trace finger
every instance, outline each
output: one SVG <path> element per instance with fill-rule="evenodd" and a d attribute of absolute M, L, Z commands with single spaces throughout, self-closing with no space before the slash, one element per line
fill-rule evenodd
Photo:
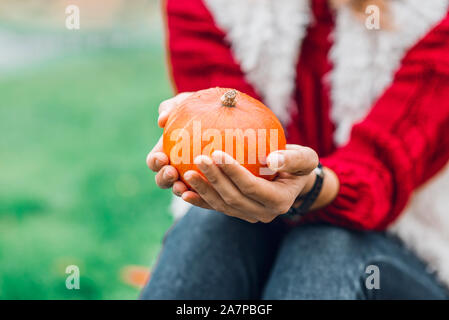
<path fill-rule="evenodd" d="M 270 153 L 267 158 L 267 164 L 270 169 L 276 172 L 287 172 L 296 175 L 306 175 L 316 168 L 318 164 L 318 156 L 314 150 L 310 148 L 296 145 L 289 145 L 287 150 L 281 150 Z"/>
<path fill-rule="evenodd" d="M 149 153 L 146 160 L 148 166 L 151 170 L 156 172 L 160 170 L 161 168 L 169 163 L 169 159 L 165 153 L 163 153 L 162 142 L 162 136 L 157 143 Z"/>
<path fill-rule="evenodd" d="M 189 92 L 184 92 L 186 93 L 181 93 L 170 99 L 163 101 L 159 106 L 159 110 L 158 125 L 162 128 L 164 127 L 169 116 L 172 110 L 189 96 L 192 94 Z"/>
<path fill-rule="evenodd" d="M 227 211 L 228 207 L 218 194 L 202 176 L 198 172 L 190 170 L 184 174 L 184 178 L 202 199 L 212 207 L 216 210 L 222 212 Z"/>
<path fill-rule="evenodd" d="M 213 210 L 213 208 L 209 205 L 196 193 L 192 191 L 187 191 L 182 194 L 182 199 L 187 202 L 195 206 L 211 210 Z"/>
<path fill-rule="evenodd" d="M 173 167 L 168 165 L 166 165 L 157 173 L 155 177 L 156 183 L 160 188 L 166 189 L 172 187 L 173 183 L 178 180 L 178 174 L 177 170 Z"/>
<path fill-rule="evenodd" d="M 188 202 L 193 205 L 207 209 L 218 211 L 214 208 L 213 208 L 206 202 L 196 193 L 192 191 L 188 191 L 184 193 L 183 192 L 182 199 L 187 202 Z M 258 221 L 259 220 L 253 218 L 247 217 L 247 218 L 235 216 L 227 213 L 223 213 L 230 216 L 236 217 L 251 223 L 257 223 Z M 222 213 L 224 212 L 219 212 Z"/>
<path fill-rule="evenodd" d="M 204 209 L 215 210 L 214 208 L 213 208 L 208 204 L 196 193 L 192 191 L 188 191 L 184 193 L 183 192 L 182 199 L 185 201 L 193 205 L 204 208 Z M 248 222 L 253 223 L 257 223 L 258 221 L 257 219 L 249 218 L 245 218 L 237 217 Z M 224 213 L 228 215 L 230 214 Z"/>
<path fill-rule="evenodd" d="M 266 209 L 260 204 L 245 196 L 220 169 L 216 166 L 211 158 L 204 155 L 200 155 L 194 159 L 194 162 L 204 175 L 215 190 L 224 201 L 228 205 L 243 212 L 247 212 L 249 216 L 258 213 L 262 214 Z"/>
<path fill-rule="evenodd" d="M 184 177 L 188 183 L 192 186 L 201 198 L 210 206 L 215 210 L 223 213 L 227 215 L 239 218 L 245 220 L 249 222 L 257 222 L 257 219 L 247 215 L 233 208 L 226 204 L 223 200 L 210 184 L 197 172 L 190 170 L 184 174 Z"/>
<path fill-rule="evenodd" d="M 184 192 L 188 191 L 188 189 L 187 187 L 182 181 L 178 180 L 173 183 L 173 185 L 172 190 L 175 195 L 179 197 L 181 197 Z"/>
<path fill-rule="evenodd" d="M 250 198 L 266 206 L 272 207 L 272 205 L 281 202 L 283 195 L 279 193 L 278 186 L 271 182 L 259 177 L 254 176 L 254 175 L 229 155 L 221 151 L 214 151 L 212 154 L 212 158 L 217 165 L 224 173 L 236 186 L 241 192 Z"/>

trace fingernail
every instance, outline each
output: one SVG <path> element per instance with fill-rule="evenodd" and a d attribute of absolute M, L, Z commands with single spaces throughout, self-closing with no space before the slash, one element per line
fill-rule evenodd
<path fill-rule="evenodd" d="M 194 180 L 192 174 L 189 172 L 188 172 L 184 174 L 184 179 L 191 184 L 194 184 L 195 181 L 192 180 Z"/>
<path fill-rule="evenodd" d="M 162 111 L 159 115 L 158 120 L 159 122 L 159 120 L 167 115 L 167 112 L 166 111 Z"/>
<path fill-rule="evenodd" d="M 222 162 L 222 156 L 220 151 L 214 151 L 211 155 L 213 159 L 216 164 L 221 164 Z"/>
<path fill-rule="evenodd" d="M 285 157 L 283 154 L 279 153 L 271 153 L 267 158 L 267 163 L 270 169 L 274 170 L 278 170 L 279 169 L 284 165 L 285 161 Z"/>
<path fill-rule="evenodd" d="M 206 156 L 200 155 L 201 156 L 197 156 L 194 160 L 194 164 L 195 164 L 201 169 L 207 169 L 208 166 L 213 164 L 213 163 L 212 159 Z"/>
<path fill-rule="evenodd" d="M 212 158 L 213 158 L 215 163 L 218 164 L 232 164 L 235 162 L 233 158 L 224 152 L 217 150 L 212 153 Z"/>
<path fill-rule="evenodd" d="M 157 159 L 156 158 L 155 163 L 156 168 L 160 168 L 161 166 L 161 161 Z"/>
<path fill-rule="evenodd" d="M 167 112 L 163 111 L 159 116 L 157 122 L 160 127 L 161 125 L 160 123 L 162 118 L 167 116 L 168 114 Z"/>
<path fill-rule="evenodd" d="M 173 180 L 174 176 L 172 173 L 166 170 L 163 175 L 164 179 L 169 180 Z"/>

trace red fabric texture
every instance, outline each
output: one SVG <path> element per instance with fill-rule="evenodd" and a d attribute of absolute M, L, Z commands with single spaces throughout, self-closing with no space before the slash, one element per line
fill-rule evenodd
<path fill-rule="evenodd" d="M 324 0 L 311 2 L 315 19 L 308 29 L 297 64 L 296 90 L 294 96 L 297 106 L 287 130 L 288 142 L 311 146 L 317 151 L 323 164 L 336 172 L 340 181 L 340 189 L 336 198 L 330 205 L 307 216 L 307 221 L 323 221 L 355 229 L 368 229 L 383 230 L 403 211 L 412 193 L 440 170 L 449 161 L 449 15 L 408 51 L 392 83 L 376 102 L 365 119 L 353 127 L 349 143 L 337 149 L 333 142 L 334 125 L 329 116 L 331 106 L 329 96 L 330 90 L 322 79 L 332 68 L 328 58 L 328 52 L 332 45 L 329 37 L 334 26 L 334 20 Z M 215 24 L 213 18 L 201 0 L 178 1 L 166 0 L 164 9 L 167 13 L 168 47 L 173 78 L 178 92 L 198 90 L 216 86 L 232 87 L 260 99 L 253 87 L 248 83 L 233 55 L 224 33 Z"/>
<path fill-rule="evenodd" d="M 235 62 L 229 45 L 225 40 L 225 34 L 215 26 L 213 18 L 201 0 L 184 1 L 168 0 L 165 3 L 167 15 L 168 45 L 172 74 L 177 92 L 195 91 L 216 86 L 234 88 L 258 99 L 260 99 L 252 87 L 245 79 L 239 65 Z"/>

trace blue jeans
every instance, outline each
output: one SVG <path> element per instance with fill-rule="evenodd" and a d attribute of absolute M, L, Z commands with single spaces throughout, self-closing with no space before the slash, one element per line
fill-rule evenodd
<path fill-rule="evenodd" d="M 193 208 L 168 231 L 159 257 L 149 282 L 142 292 L 141 299 L 448 299 L 448 291 L 437 282 L 434 275 L 427 273 L 425 265 L 403 246 L 399 240 L 383 233 L 371 232 L 358 232 L 323 224 L 306 225 L 288 229 L 278 218 L 269 224 L 253 224 L 212 211 L 197 208 Z"/>

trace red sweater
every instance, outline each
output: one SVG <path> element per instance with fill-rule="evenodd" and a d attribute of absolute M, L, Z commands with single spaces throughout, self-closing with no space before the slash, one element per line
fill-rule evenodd
<path fill-rule="evenodd" d="M 449 15 L 445 18 L 406 54 L 392 84 L 375 103 L 367 117 L 353 127 L 349 143 L 337 149 L 333 141 L 334 126 L 329 116 L 331 106 L 328 87 L 322 81 L 325 74 L 333 68 L 327 56 L 332 44 L 329 36 L 334 28 L 334 18 L 328 8 L 326 0 L 312 1 L 315 22 L 310 25 L 303 43 L 297 67 L 295 99 L 298 106 L 287 129 L 288 142 L 309 146 L 317 150 L 323 164 L 336 172 L 340 181 L 340 190 L 335 200 L 325 208 L 309 214 L 307 221 L 325 221 L 342 226 L 358 229 L 384 230 L 404 209 L 413 191 L 429 179 L 449 161 Z M 216 86 L 236 88 L 256 98 L 260 98 L 245 77 L 233 56 L 224 34 L 216 25 L 210 13 L 201 0 L 180 1 L 176 0 L 167 0 L 165 4 L 167 15 L 168 49 L 173 81 L 178 92 L 193 91 Z"/>

